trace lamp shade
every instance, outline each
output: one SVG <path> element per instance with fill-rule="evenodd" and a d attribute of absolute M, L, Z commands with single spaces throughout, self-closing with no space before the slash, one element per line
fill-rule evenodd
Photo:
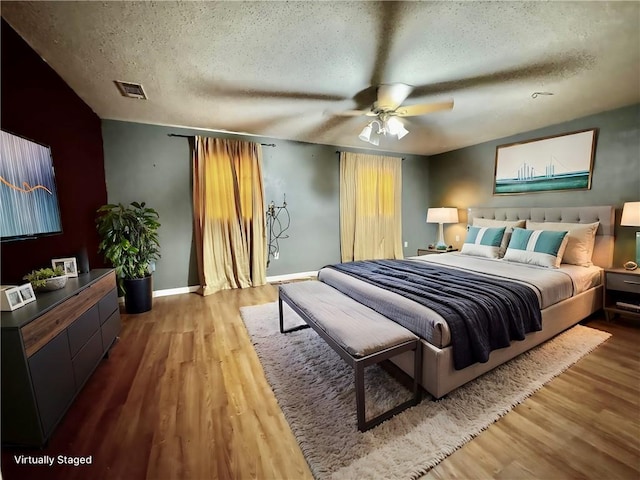
<path fill-rule="evenodd" d="M 621 221 L 620 224 L 622 226 L 640 226 L 640 202 L 628 202 L 624 203 Z"/>
<path fill-rule="evenodd" d="M 457 208 L 428 208 L 427 214 L 426 223 L 459 223 L 458 212 Z"/>

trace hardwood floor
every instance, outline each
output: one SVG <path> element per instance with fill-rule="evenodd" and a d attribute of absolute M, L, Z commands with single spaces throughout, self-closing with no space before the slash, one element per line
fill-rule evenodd
<path fill-rule="evenodd" d="M 123 315 L 123 331 L 109 358 L 102 362 L 57 428 L 48 446 L 44 450 L 2 449 L 2 477 L 6 479 L 198 479 L 303 479 L 312 477 L 303 456 L 277 404 L 239 316 L 239 307 L 276 300 L 276 288 L 269 286 L 223 292 L 204 298 L 194 294 L 155 298 L 153 311 L 138 315 Z M 466 478 L 603 478 L 640 479 L 640 325 L 619 319 L 614 322 L 590 321 L 590 326 L 611 332 L 612 338 L 430 471 L 425 477 L 433 479 Z M 91 456 L 91 466 L 17 466 L 13 455 Z"/>

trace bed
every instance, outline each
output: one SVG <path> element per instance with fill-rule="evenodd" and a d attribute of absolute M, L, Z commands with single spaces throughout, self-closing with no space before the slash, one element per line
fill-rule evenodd
<path fill-rule="evenodd" d="M 491 350 L 481 361 L 461 365 L 460 360 L 460 346 L 453 350 L 452 331 L 458 331 L 453 326 L 449 327 L 443 310 L 430 308 L 372 283 L 370 278 L 363 279 L 327 266 L 318 273 L 318 279 L 363 303 L 375 300 L 375 309 L 384 315 L 410 329 L 420 336 L 423 349 L 423 370 L 421 384 L 434 398 L 440 398 L 456 388 L 543 342 L 581 321 L 602 307 L 602 269 L 612 265 L 614 241 L 614 208 L 610 206 L 592 207 L 540 208 L 470 208 L 468 214 L 468 224 L 489 225 L 520 221 L 517 226 L 525 223 L 535 229 L 545 229 L 545 222 L 551 230 L 558 224 L 579 224 L 582 231 L 588 225 L 593 225 L 595 236 L 589 264 L 571 265 L 563 263 L 558 269 L 527 265 L 501 259 L 492 259 L 457 253 L 450 253 L 409 258 L 403 262 L 415 269 L 443 268 L 460 274 L 486 277 L 488 282 L 502 281 L 522 285 L 535 294 L 539 325 L 508 346 Z M 413 358 L 409 353 L 393 357 L 392 361 L 408 374 L 413 376 Z M 421 330 L 414 329 L 410 315 L 426 319 Z"/>

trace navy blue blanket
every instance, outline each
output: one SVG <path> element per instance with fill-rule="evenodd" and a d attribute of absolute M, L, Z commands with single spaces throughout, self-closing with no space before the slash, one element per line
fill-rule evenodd
<path fill-rule="evenodd" d="M 503 279 L 497 279 L 442 266 L 404 260 L 374 260 L 370 261 L 358 261 L 327 266 L 406 297 L 431 309 L 444 318 L 450 328 L 455 368 L 459 370 L 477 362 L 486 363 L 492 350 L 509 346 L 512 340 L 523 340 L 526 333 L 541 330 L 541 314 L 537 297 L 534 291 L 525 285 Z M 390 314 L 373 300 L 364 304 L 386 316 Z M 398 319 L 392 319 L 411 330 L 411 326 Z"/>

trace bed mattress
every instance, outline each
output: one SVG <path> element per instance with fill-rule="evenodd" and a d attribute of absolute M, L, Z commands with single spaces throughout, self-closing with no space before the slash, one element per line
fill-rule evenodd
<path fill-rule="evenodd" d="M 535 292 L 542 310 L 600 284 L 603 270 L 599 267 L 586 267 L 563 264 L 559 269 L 553 269 L 466 255 L 458 253 L 445 254 L 412 257 L 406 261 L 432 263 L 476 273 L 518 282 L 527 286 Z M 419 335 L 436 347 L 443 348 L 451 344 L 451 335 L 446 321 L 436 312 L 402 296 L 358 279 L 330 268 L 323 268 L 318 275 L 318 279 L 351 296 L 364 295 L 383 305 L 385 310 L 392 313 L 387 316 L 395 319 L 404 317 L 418 319 L 422 326 Z"/>

